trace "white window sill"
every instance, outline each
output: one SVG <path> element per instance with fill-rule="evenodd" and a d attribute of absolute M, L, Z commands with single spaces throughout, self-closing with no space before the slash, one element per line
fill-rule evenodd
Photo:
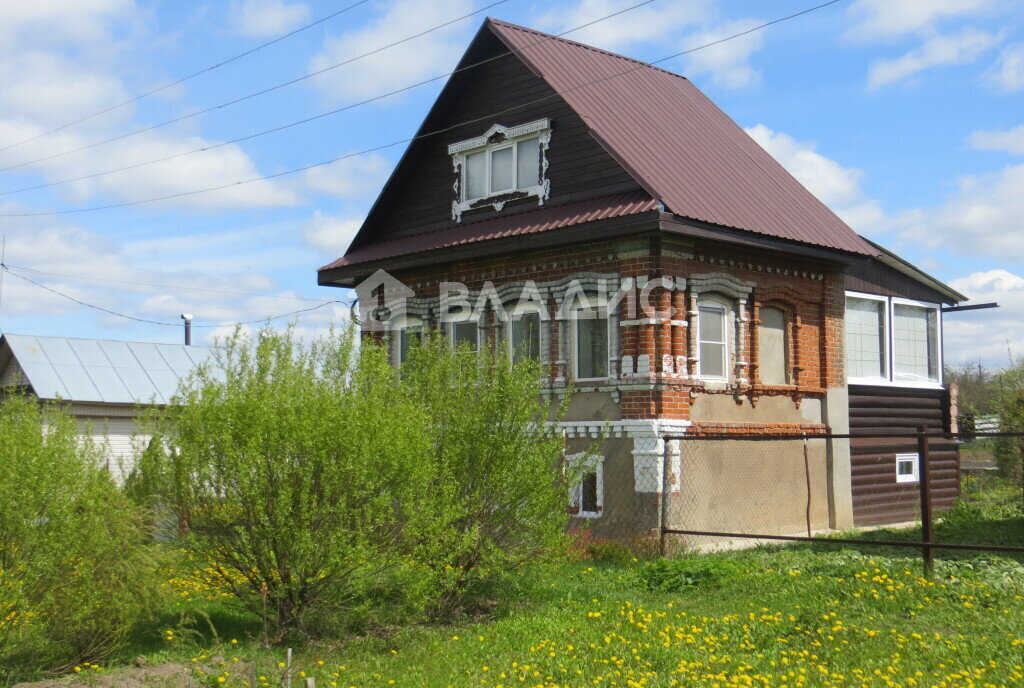
<path fill-rule="evenodd" d="M 939 382 L 931 381 L 910 382 L 906 381 L 895 381 L 877 378 L 847 378 L 847 385 L 879 386 L 886 387 L 915 389 L 944 389 L 943 385 Z"/>

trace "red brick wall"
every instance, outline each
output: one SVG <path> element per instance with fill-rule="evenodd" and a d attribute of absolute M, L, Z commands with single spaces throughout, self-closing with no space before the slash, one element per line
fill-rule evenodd
<path fill-rule="evenodd" d="M 596 241 L 570 247 L 530 251 L 498 257 L 433 265 L 394 273 L 420 297 L 437 298 L 441 281 L 461 282 L 475 292 L 490 280 L 494 285 L 531 280 L 539 284 L 589 272 L 617 274 L 621 278 L 689 277 L 720 272 L 754 287 L 738 315 L 747 318 L 737 357 L 746 364 L 737 370 L 748 382 L 723 389 L 689 377 L 696 372 L 691 361 L 675 370 L 675 363 L 689 356 L 695 345 L 688 328 L 665 319 L 651 324 L 643 313 L 638 316 L 645 322 L 619 327 L 618 357 L 648 355 L 651 374 L 609 381 L 619 390 L 622 418 L 688 419 L 692 399 L 699 394 L 728 394 L 747 398 L 754 406 L 762 396 L 784 396 L 796 399 L 823 397 L 826 388 L 845 385 L 842 357 L 843 275 L 831 264 L 795 256 L 742 250 L 726 244 L 676 241 L 652 236 L 615 241 Z M 758 380 L 757 318 L 760 308 L 769 305 L 786 311 L 791 385 L 764 385 Z M 670 292 L 659 287 L 651 292 L 658 309 L 676 306 L 675 321 L 693 319 L 687 312 L 690 290 Z M 550 340 L 550 361 L 568 360 L 567 343 L 559 341 L 560 327 L 554 326 Z M 552 378 L 570 377 L 565 365 L 554 366 Z M 662 364 L 664 356 L 672 356 L 670 367 Z M 802 426 L 800 432 L 810 430 L 812 426 Z"/>

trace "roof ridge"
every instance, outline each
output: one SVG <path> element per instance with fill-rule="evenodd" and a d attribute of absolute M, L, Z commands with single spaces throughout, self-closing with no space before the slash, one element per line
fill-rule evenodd
<path fill-rule="evenodd" d="M 21 337 L 32 337 L 46 339 L 57 339 L 83 341 L 110 342 L 114 343 L 135 344 L 143 344 L 179 346 L 183 347 L 188 346 L 191 348 L 212 348 L 205 345 L 189 345 L 179 342 L 158 342 L 134 340 L 121 340 L 91 337 L 78 337 L 54 335 L 48 335 L 30 334 L 11 332 L 5 332 L 0 334 L 0 338 L 4 338 L 8 336 Z"/>
<path fill-rule="evenodd" d="M 561 42 L 572 46 L 581 48 L 636 64 L 645 67 L 688 81 L 687 77 L 642 60 L 584 43 L 541 31 L 488 16 L 484 22 L 539 36 L 552 40 Z M 534 46 L 530 45 L 516 50 L 518 53 Z"/>

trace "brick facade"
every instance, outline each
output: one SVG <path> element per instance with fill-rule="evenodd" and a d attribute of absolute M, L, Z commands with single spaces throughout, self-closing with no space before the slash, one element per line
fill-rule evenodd
<path fill-rule="evenodd" d="M 551 313 L 556 313 L 562 284 L 576 277 L 599 275 L 615 285 L 632 277 L 631 297 L 639 299 L 646 288 L 657 311 L 652 318 L 640 312 L 631 318 L 613 316 L 608 323 L 613 331 L 609 379 L 575 383 L 576 389 L 614 394 L 622 419 L 690 420 L 695 399 L 704 395 L 730 395 L 737 403 L 756 407 L 765 396 L 790 398 L 798 409 L 804 399 L 823 399 L 827 388 L 844 386 L 842 354 L 843 275 L 835 265 L 792 255 L 740 249 L 726 244 L 652 236 L 589 242 L 583 246 L 517 252 L 508 255 L 420 267 L 393 274 L 415 291 L 417 301 L 430 304 L 423 319 L 428 326 L 437 326 L 440 285 L 444 282 L 464 283 L 473 295 L 491 284 L 500 292 L 503 285 L 517 285 L 529 281 L 548 289 L 545 299 Z M 697 376 L 696 306 L 703 293 L 727 296 L 735 309 L 734 347 L 729 382 L 705 382 Z M 786 313 L 787 385 L 763 385 L 759 379 L 758 338 L 759 310 L 770 305 Z M 570 331 L 562 320 L 554 319 L 542 325 L 545 361 L 550 369 L 549 387 L 554 393 L 572 383 Z M 493 311 L 488 311 L 481 327 L 492 342 L 497 332 Z M 662 277 L 685 279 L 686 289 L 668 289 L 659 282 Z M 764 418 L 763 429 L 782 429 L 776 419 Z M 821 424 L 809 423 L 806 429 L 820 432 Z M 759 424 L 743 423 L 748 429 Z"/>

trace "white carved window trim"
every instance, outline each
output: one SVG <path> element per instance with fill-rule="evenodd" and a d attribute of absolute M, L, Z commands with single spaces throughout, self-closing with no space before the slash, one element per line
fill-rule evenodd
<path fill-rule="evenodd" d="M 567 464 L 575 469 L 576 462 L 583 461 L 580 476 L 581 480 L 569 488 L 569 510 L 571 515 L 578 518 L 598 518 L 603 515 L 604 503 L 604 465 L 605 457 L 586 453 L 577 453 L 565 457 Z M 595 511 L 583 511 L 583 478 L 590 473 L 595 474 Z"/>
<path fill-rule="evenodd" d="M 452 219 L 461 223 L 463 211 L 489 206 L 500 212 L 513 194 L 518 198 L 536 197 L 540 206 L 550 197 L 550 182 L 547 178 L 548 161 L 547 156 L 551 133 L 551 121 L 545 118 L 512 127 L 496 124 L 492 125 L 483 135 L 449 145 L 448 152 L 452 157 L 455 176 L 454 189 L 456 198 L 452 203 Z M 518 143 L 532 138 L 538 139 L 540 163 L 539 184 L 517 189 L 518 159 Z M 485 195 L 478 198 L 465 198 L 464 172 L 467 155 L 485 152 L 486 172 L 484 183 Z M 511 146 L 512 152 L 513 188 L 491 192 L 490 187 L 491 158 L 494 152 Z"/>

